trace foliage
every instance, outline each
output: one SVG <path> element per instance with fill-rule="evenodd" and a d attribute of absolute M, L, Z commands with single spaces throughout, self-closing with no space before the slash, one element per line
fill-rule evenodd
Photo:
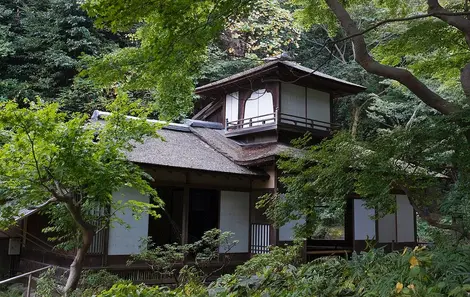
<path fill-rule="evenodd" d="M 393 297 L 400 296 L 467 296 L 467 292 L 470 288 L 470 280 L 468 276 L 470 272 L 470 251 L 467 246 L 451 248 L 432 248 L 419 247 L 398 252 L 386 253 L 380 248 L 358 254 L 353 254 L 351 260 L 335 257 L 321 258 L 300 266 L 291 264 L 298 254 L 298 247 L 293 246 L 286 249 L 276 248 L 272 254 L 256 256 L 241 266 L 231 275 L 224 275 L 207 287 L 193 283 L 171 290 L 156 287 L 152 288 L 127 284 L 117 284 L 111 290 L 104 292 L 100 296 L 208 296 L 216 297 L 243 296 L 326 296 L 330 297 L 361 296 Z"/>
<path fill-rule="evenodd" d="M 144 192 L 155 193 L 146 182 L 146 177 L 137 167 L 126 160 L 124 151 L 132 149 L 131 140 L 141 141 L 146 135 L 155 135 L 155 126 L 145 121 L 145 110 L 138 110 L 138 104 L 129 102 L 126 96 L 122 95 L 110 107 L 114 114 L 106 119 L 105 125 L 98 127 L 99 123 L 87 123 L 88 116 L 78 114 L 72 119 L 66 121 L 66 115 L 58 111 L 58 104 L 52 103 L 30 102 L 30 108 L 20 108 L 16 103 L 10 102 L 2 105 L 0 113 L 0 127 L 7 139 L 1 148 L 1 165 L 0 178 L 4 192 L 3 202 L 9 202 L 1 209 L 2 226 L 6 227 L 13 222 L 20 209 L 42 205 L 60 191 L 73 193 L 75 201 L 83 207 L 82 211 L 84 216 L 91 215 L 89 211 L 100 205 L 110 205 L 111 193 L 123 186 L 132 186 Z M 60 232 L 66 219 L 70 219 L 64 206 L 54 203 L 46 208 L 52 220 L 56 220 L 53 225 Z M 142 116 L 143 120 L 130 121 L 125 119 L 127 113 Z M 64 228 L 63 232 L 69 232 L 71 228 Z"/>
<path fill-rule="evenodd" d="M 110 289 L 113 285 L 122 281 L 119 277 L 105 270 L 95 271 L 85 270 L 81 275 L 78 289 L 68 294 L 69 297 L 93 297 L 105 290 Z M 40 275 L 37 281 L 36 290 L 36 295 L 40 297 L 48 297 L 55 296 L 60 294 L 59 285 L 55 271 L 55 269 L 50 269 Z"/>
<path fill-rule="evenodd" d="M 405 192 L 414 208 L 422 218 L 435 227 L 457 231 L 462 237 L 467 237 L 470 220 L 465 211 L 468 207 L 468 192 L 467 171 L 463 168 L 470 168 L 468 151 L 465 139 L 468 129 L 460 127 L 456 122 L 467 122 L 465 112 L 453 118 L 445 118 L 438 116 L 429 116 L 413 121 L 408 121 L 407 125 L 380 132 L 376 137 L 368 141 L 360 141 L 353 138 L 347 133 L 339 133 L 317 145 L 309 145 L 310 137 L 307 136 L 295 143 L 300 151 L 296 150 L 288 153 L 279 160 L 278 165 L 283 172 L 280 180 L 285 189 L 284 193 L 266 196 L 259 203 L 259 207 L 268 206 L 267 215 L 279 225 L 283 225 L 289 221 L 308 218 L 303 225 L 299 223 L 299 236 L 311 236 L 322 220 L 318 207 L 321 206 L 337 219 L 342 216 L 346 197 L 352 193 L 358 194 L 366 203 L 367 207 L 376 210 L 377 218 L 395 211 L 395 201 L 389 193 L 394 189 L 399 189 Z"/>
<path fill-rule="evenodd" d="M 0 217 L 0 224 L 4 229 L 13 224 L 23 208 L 40 207 L 49 216 L 49 226 L 45 231 L 51 232 L 61 248 L 70 249 L 78 248 L 77 253 L 84 252 L 81 248 L 84 244 L 86 252 L 94 231 L 113 222 L 122 223 L 111 213 L 97 211 L 111 207 L 117 211 L 127 208 L 131 210 L 136 218 L 146 213 L 156 216 L 155 205 L 131 200 L 125 203 L 113 201 L 111 194 L 124 187 L 132 187 L 144 194 L 151 194 L 158 198 L 154 201 L 158 206 L 160 202 L 155 191 L 147 182 L 149 177 L 136 165 L 126 160 L 126 152 L 133 148 L 132 142 L 142 142 L 145 137 L 156 137 L 156 125 L 147 121 L 146 116 L 149 111 L 140 107 L 138 102 L 130 102 L 126 94 L 120 94 L 109 107 L 111 113 L 104 122 L 89 122 L 86 115 L 75 114 L 74 118 L 68 119 L 66 113 L 60 112 L 57 103 L 28 102 L 29 107 L 22 108 L 13 102 L 2 103 L 0 111 L 0 130 L 4 138 L 0 150 L 0 182 L 2 186 Z M 139 117 L 133 121 L 125 117 L 129 114 Z"/>
<path fill-rule="evenodd" d="M 49 268 L 49 269 L 42 273 L 41 274 L 38 279 L 36 285 L 36 295 L 40 297 L 48 297 L 52 296 L 57 295 L 58 291 L 58 289 L 57 285 L 55 281 L 55 268 Z"/>
<path fill-rule="evenodd" d="M 22 297 L 23 295 L 23 289 L 19 287 L 16 285 L 12 285 L 8 287 L 4 286 L 0 287 L 0 297 Z"/>
<path fill-rule="evenodd" d="M 118 276 L 111 273 L 105 270 L 93 271 L 87 270 L 82 273 L 79 285 L 79 288 L 70 294 L 70 297 L 93 297 L 105 290 L 110 289 L 113 285 L 122 281 Z"/>
<path fill-rule="evenodd" d="M 118 84 L 124 88 L 132 90 L 155 90 L 154 94 L 158 102 L 158 110 L 161 118 L 170 119 L 191 108 L 194 76 L 199 70 L 201 65 L 205 58 L 207 45 L 219 35 L 227 22 L 232 16 L 243 15 L 252 4 L 253 0 L 223 1 L 190 1 L 186 0 L 172 1 L 160 1 L 146 2 L 144 6 L 140 0 L 124 1 L 96 0 L 88 0 L 83 6 L 91 17 L 96 17 L 96 24 L 100 27 L 107 27 L 114 31 L 127 31 L 136 27 L 135 32 L 132 36 L 137 42 L 138 46 L 125 48 L 111 54 L 105 55 L 102 59 L 91 61 L 91 67 L 87 68 L 85 74 L 89 76 L 100 86 L 109 86 Z"/>
<path fill-rule="evenodd" d="M 300 37 L 300 27 L 296 26 L 293 16 L 290 10 L 283 1 L 275 0 L 261 1 L 257 0 L 250 9 L 250 13 L 244 18 L 236 17 L 231 19 L 225 28 L 220 38 L 228 53 L 235 56 L 244 57 L 250 54 L 257 58 L 280 54 L 298 46 L 298 42 Z"/>
<path fill-rule="evenodd" d="M 80 1 L 58 0 L 5 0 L 0 5 L 0 67 L 2 71 L 0 75 L 0 101 L 8 99 L 16 99 L 21 105 L 23 98 L 33 98 L 39 96 L 48 101 L 56 101 L 62 92 L 67 92 L 81 66 L 79 58 L 82 54 L 97 55 L 108 52 L 117 47 L 116 36 L 99 31 L 93 27 L 93 22 L 80 7 Z M 92 102 L 97 98 L 88 98 L 77 93 L 80 101 Z M 87 87 L 87 93 L 93 90 Z M 66 96 L 61 100 L 67 100 Z"/>
<path fill-rule="evenodd" d="M 121 282 L 116 284 L 110 289 L 105 291 L 98 295 L 98 297 L 150 297 L 150 296 L 154 297 L 173 296 L 168 294 L 164 291 L 158 287 L 148 287 L 142 284 L 140 285 L 136 285 L 129 283 Z"/>
<path fill-rule="evenodd" d="M 178 286 L 183 286 L 191 282 L 200 283 L 205 283 L 207 279 L 216 273 L 222 270 L 230 260 L 227 254 L 238 242 L 237 240 L 232 240 L 233 233 L 229 232 L 222 232 L 217 229 L 212 229 L 204 233 L 201 239 L 193 243 L 180 245 L 176 243 L 157 246 L 149 238 L 143 241 L 140 253 L 132 256 L 132 259 L 127 263 L 130 265 L 136 261 L 144 261 L 153 271 L 163 275 L 172 276 Z M 220 267 L 209 267 L 216 259 L 218 263 L 220 257 L 223 257 Z M 194 262 L 190 264 L 185 264 L 184 263 L 187 258 L 193 258 Z M 180 270 L 174 268 L 183 263 L 184 265 Z"/>

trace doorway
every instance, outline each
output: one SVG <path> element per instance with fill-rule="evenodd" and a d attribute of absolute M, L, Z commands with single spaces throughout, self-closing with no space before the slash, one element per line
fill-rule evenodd
<path fill-rule="evenodd" d="M 220 192 L 216 190 L 198 189 L 190 189 L 189 198 L 189 207 L 188 230 L 188 242 L 193 243 L 198 240 L 200 240 L 205 232 L 218 227 L 219 223 L 219 214 Z"/>

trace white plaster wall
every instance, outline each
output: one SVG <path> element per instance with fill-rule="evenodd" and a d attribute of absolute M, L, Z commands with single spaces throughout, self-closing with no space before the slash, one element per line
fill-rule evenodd
<path fill-rule="evenodd" d="M 397 242 L 415 242 L 415 212 L 408 199 L 406 195 L 396 195 L 397 205 Z"/>
<path fill-rule="evenodd" d="M 355 240 L 366 240 L 367 238 L 371 239 L 376 236 L 376 221 L 370 218 L 375 214 L 375 209 L 367 209 L 364 205 L 364 201 L 360 199 L 354 199 L 354 234 Z"/>
<path fill-rule="evenodd" d="M 329 123 L 331 122 L 330 103 L 330 95 L 327 93 L 319 91 L 314 89 L 308 88 L 307 91 L 307 118 L 321 121 Z M 316 127 L 319 129 L 323 129 L 322 127 Z M 318 124 L 325 125 L 322 122 Z M 329 125 L 325 126 L 329 127 Z"/>
<path fill-rule="evenodd" d="M 304 218 L 299 220 L 297 220 L 291 221 L 287 223 L 279 228 L 279 234 L 278 232 L 279 237 L 279 241 L 293 241 L 294 239 L 294 227 L 298 224 L 304 224 L 305 222 Z"/>
<path fill-rule="evenodd" d="M 237 92 L 233 92 L 235 93 L 228 94 L 227 93 L 226 98 L 225 119 L 228 119 L 228 121 L 233 121 L 238 120 L 238 109 L 239 103 L 238 98 L 239 100 L 239 93 Z"/>
<path fill-rule="evenodd" d="M 250 200 L 250 192 L 221 191 L 220 208 L 220 229 L 222 232 L 229 231 L 234 233 L 233 239 L 239 241 L 237 245 L 229 252 L 233 253 L 249 253 L 249 236 L 250 220 L 249 216 Z M 219 251 L 224 252 L 222 246 Z"/>
<path fill-rule="evenodd" d="M 274 112 L 273 103 L 273 98 L 271 93 L 266 91 L 266 89 L 259 89 L 252 93 L 248 99 L 245 104 L 244 118 L 249 118 L 267 115 L 269 116 L 261 117 L 254 120 L 260 120 L 267 119 L 266 123 L 273 123 L 274 121 L 273 116 L 267 114 L 271 114 Z M 252 126 L 263 125 L 262 121 L 257 123 L 253 123 Z M 250 121 L 244 121 L 247 123 Z"/>
<path fill-rule="evenodd" d="M 148 236 L 148 227 L 149 219 L 147 214 L 143 214 L 140 220 L 135 220 L 130 209 L 125 209 L 124 212 L 118 212 L 116 215 L 130 226 L 128 230 L 125 225 L 116 224 L 109 231 L 109 238 L 108 255 L 128 255 L 138 253 L 141 239 Z M 134 200 L 149 203 L 149 197 L 144 196 L 134 189 L 126 187 L 113 194 L 113 201 L 121 201 L 124 203 L 130 200 Z"/>

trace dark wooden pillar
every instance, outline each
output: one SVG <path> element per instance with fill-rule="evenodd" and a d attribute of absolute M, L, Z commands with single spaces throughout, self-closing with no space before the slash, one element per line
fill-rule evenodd
<path fill-rule="evenodd" d="M 184 188 L 183 198 L 183 202 L 182 227 L 182 244 L 184 244 L 188 243 L 188 236 L 189 216 L 189 193 L 190 191 L 189 186 L 186 185 Z"/>

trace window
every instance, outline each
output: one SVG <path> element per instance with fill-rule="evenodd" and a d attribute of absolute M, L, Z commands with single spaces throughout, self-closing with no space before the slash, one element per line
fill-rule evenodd
<path fill-rule="evenodd" d="M 273 105 L 273 99 L 272 94 L 266 91 L 266 89 L 261 89 L 252 93 L 250 97 L 246 100 L 245 105 L 244 117 L 246 125 L 243 127 L 249 127 L 263 124 L 262 120 L 265 120 L 265 123 L 274 123 L 274 118 L 273 114 L 274 110 Z M 250 123 L 250 118 L 256 118 L 252 120 L 256 123 Z"/>

